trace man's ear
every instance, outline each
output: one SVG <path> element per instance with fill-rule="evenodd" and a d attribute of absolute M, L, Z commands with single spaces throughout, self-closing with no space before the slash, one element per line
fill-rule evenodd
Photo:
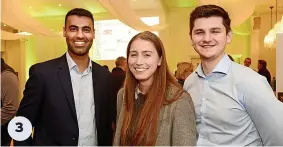
<path fill-rule="evenodd" d="M 95 31 L 97 30 L 94 29 L 93 37 L 91 38 L 95 39 Z"/>
<path fill-rule="evenodd" d="M 232 30 L 230 30 L 227 35 L 226 38 L 227 36 L 227 44 L 230 44 L 232 40 L 233 35 Z"/>
<path fill-rule="evenodd" d="M 66 37 L 66 29 L 67 28 L 63 27 L 63 37 Z"/>
<path fill-rule="evenodd" d="M 194 46 L 194 44 L 192 40 L 192 36 L 190 34 L 189 37 L 189 44 L 190 42 L 191 46 Z"/>

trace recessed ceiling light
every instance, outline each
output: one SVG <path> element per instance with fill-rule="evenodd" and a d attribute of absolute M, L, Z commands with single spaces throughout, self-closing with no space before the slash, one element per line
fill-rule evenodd
<path fill-rule="evenodd" d="M 59 6 L 62 6 L 60 3 Z"/>
<path fill-rule="evenodd" d="M 151 17 L 144 17 L 140 18 L 141 21 L 149 26 L 152 26 L 160 24 L 159 23 L 159 17 L 158 16 L 155 16 Z"/>
<path fill-rule="evenodd" d="M 16 33 L 16 34 L 28 36 L 33 35 L 31 33 L 27 32 L 18 32 L 20 33 Z"/>
<path fill-rule="evenodd" d="M 6 26 L 4 23 L 4 28 Z"/>

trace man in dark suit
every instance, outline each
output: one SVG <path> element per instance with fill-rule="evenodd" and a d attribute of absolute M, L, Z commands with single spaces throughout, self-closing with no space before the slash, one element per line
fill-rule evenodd
<path fill-rule="evenodd" d="M 85 146 L 108 145 L 112 145 L 111 122 L 111 113 L 109 109 L 109 98 L 108 93 L 109 77 L 110 73 L 104 68 L 96 63 L 91 61 L 88 54 L 93 42 L 95 32 L 94 27 L 94 22 L 92 14 L 87 10 L 79 8 L 75 8 L 67 13 L 65 20 L 64 35 L 69 50 L 61 57 L 41 63 L 33 65 L 30 69 L 29 73 L 30 77 L 27 82 L 24 92 L 24 96 L 20 104 L 17 116 L 24 116 L 29 120 L 34 128 L 34 136 L 24 141 L 15 141 L 15 145 L 23 145 L 27 146 L 32 145 L 57 146 L 61 145 L 68 146 Z"/>
<path fill-rule="evenodd" d="M 125 71 L 127 66 L 127 62 L 125 57 L 120 56 L 120 57 L 117 58 L 115 62 L 116 67 L 112 69 L 111 76 L 111 92 L 110 90 L 111 96 L 111 100 L 112 100 L 111 104 L 112 120 L 113 124 L 112 126 L 113 132 L 115 131 L 116 119 L 117 112 L 116 108 L 117 102 L 117 94 L 119 90 L 123 87 L 123 85 L 125 78 Z"/>

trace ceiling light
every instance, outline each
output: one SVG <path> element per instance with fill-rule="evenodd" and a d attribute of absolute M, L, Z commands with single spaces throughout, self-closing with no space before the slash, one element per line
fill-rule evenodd
<path fill-rule="evenodd" d="M 158 25 L 159 23 L 159 17 L 157 16 L 158 17 L 155 16 L 153 17 L 144 17 L 140 18 L 141 21 L 147 25 L 150 26 Z"/>
<path fill-rule="evenodd" d="M 4 28 L 6 26 L 4 23 Z"/>
<path fill-rule="evenodd" d="M 29 6 L 29 9 L 33 8 L 31 7 L 33 6 Z"/>
<path fill-rule="evenodd" d="M 63 5 L 59 4 L 60 7 Z"/>
<path fill-rule="evenodd" d="M 28 36 L 33 34 L 26 32 L 20 32 L 15 34 L 23 35 Z"/>

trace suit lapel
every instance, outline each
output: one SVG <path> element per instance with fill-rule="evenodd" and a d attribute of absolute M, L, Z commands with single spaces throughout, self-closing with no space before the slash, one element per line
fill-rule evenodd
<path fill-rule="evenodd" d="M 77 120 L 75 105 L 74 99 L 72 86 L 70 74 L 67 62 L 66 56 L 65 54 L 60 58 L 60 62 L 58 66 L 58 70 L 57 73 L 60 80 L 62 86 L 65 92 L 67 100 L 71 108 L 73 113 Z"/>
<path fill-rule="evenodd" d="M 95 116 L 96 124 L 97 128 L 99 126 L 100 110 L 100 101 L 99 96 L 100 98 L 99 91 L 100 93 L 99 86 L 98 84 L 97 86 L 97 80 L 99 80 L 99 78 L 95 69 L 96 69 L 95 65 L 92 61 L 92 72 L 93 88 L 94 103 L 95 107 Z"/>

